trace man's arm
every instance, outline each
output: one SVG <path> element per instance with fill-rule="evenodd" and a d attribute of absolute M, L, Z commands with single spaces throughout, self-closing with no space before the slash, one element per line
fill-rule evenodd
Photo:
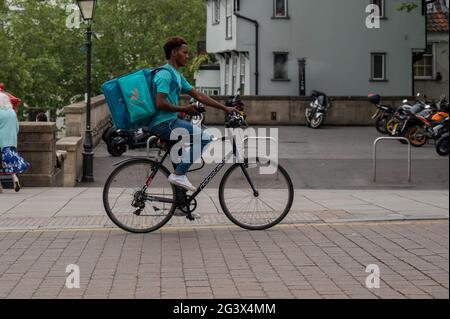
<path fill-rule="evenodd" d="M 218 102 L 207 95 L 196 90 L 197 89 L 193 89 L 187 93 L 189 95 L 195 99 L 206 105 L 214 108 L 219 109 L 227 113 L 234 112 L 236 112 L 235 108 L 227 107 L 223 104 Z"/>
<path fill-rule="evenodd" d="M 193 114 L 197 114 L 193 106 L 189 105 L 185 106 L 176 106 L 170 103 L 167 99 L 168 94 L 162 93 L 157 93 L 156 104 L 157 109 L 159 110 L 163 110 L 171 112 L 184 112 L 190 114 L 195 113 Z"/>

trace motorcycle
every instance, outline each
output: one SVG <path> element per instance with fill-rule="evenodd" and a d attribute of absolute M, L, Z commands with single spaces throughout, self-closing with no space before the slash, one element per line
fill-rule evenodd
<path fill-rule="evenodd" d="M 331 99 L 324 93 L 314 90 L 311 93 L 312 101 L 309 106 L 305 110 L 305 116 L 307 124 L 310 128 L 316 129 L 320 127 L 324 123 L 326 116 L 326 112 L 331 106 Z"/>
<path fill-rule="evenodd" d="M 377 94 L 368 94 L 368 100 L 377 107 L 377 110 L 372 117 L 372 120 L 375 120 L 375 127 L 378 132 L 382 134 L 388 134 L 387 125 L 388 121 L 394 116 L 396 110 L 392 106 L 380 104 L 381 96 Z"/>
<path fill-rule="evenodd" d="M 448 104 L 444 95 L 437 104 L 431 103 L 426 104 L 423 110 L 417 113 L 411 115 L 412 120 L 406 129 L 404 135 L 410 142 L 412 146 L 420 147 L 426 144 L 430 139 L 436 141 L 441 137 L 446 126 L 448 126 Z"/>
<path fill-rule="evenodd" d="M 244 112 L 244 105 L 240 97 L 240 89 L 238 89 L 236 95 L 228 97 L 225 102 L 225 105 L 229 107 L 234 107 L 240 112 L 236 114 L 227 114 L 225 120 L 225 127 L 228 128 L 235 128 L 237 127 L 244 128 L 248 127 L 246 120 L 247 116 Z"/>
<path fill-rule="evenodd" d="M 449 135 L 448 126 L 447 128 L 447 132 L 441 136 L 441 137 L 436 143 L 436 151 L 439 155 L 444 156 L 448 156 L 449 154 Z"/>
<path fill-rule="evenodd" d="M 423 100 L 417 99 L 414 105 L 409 105 L 407 100 L 402 101 L 404 104 L 398 108 L 393 117 L 387 122 L 386 127 L 389 135 L 399 137 L 404 137 L 409 128 L 413 126 L 420 125 L 421 121 L 415 115 L 421 112 L 427 108 L 427 102 Z M 401 143 L 408 143 L 402 140 Z M 417 95 L 420 97 L 420 94 Z M 428 108 L 430 107 L 428 104 Z"/>

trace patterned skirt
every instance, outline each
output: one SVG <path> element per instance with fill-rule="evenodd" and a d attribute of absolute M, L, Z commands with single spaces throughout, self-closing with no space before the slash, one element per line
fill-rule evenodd
<path fill-rule="evenodd" d="M 31 165 L 27 162 L 20 156 L 15 147 L 5 147 L 1 149 L 2 156 L 1 157 L 0 174 L 19 174 L 25 172 Z"/>

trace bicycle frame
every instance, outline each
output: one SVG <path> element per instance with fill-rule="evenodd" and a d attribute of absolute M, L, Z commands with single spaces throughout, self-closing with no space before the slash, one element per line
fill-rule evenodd
<path fill-rule="evenodd" d="M 151 195 L 146 195 L 145 199 L 149 201 L 156 201 L 166 203 L 176 204 L 180 205 L 181 204 L 185 205 L 191 203 L 213 179 L 221 170 L 226 164 L 227 160 L 231 153 L 224 156 L 222 160 L 213 170 L 202 182 L 192 196 L 188 196 L 186 201 L 178 201 Z M 158 162 L 158 166 L 156 170 L 154 170 L 150 177 L 149 177 L 143 190 L 145 191 L 151 184 L 159 169 L 163 164 L 170 152 L 169 149 L 163 156 L 161 160 Z M 244 174 L 255 195 L 258 196 L 258 192 L 255 187 L 247 171 L 244 163 L 239 163 L 242 169 Z M 237 151 L 236 142 L 233 137 L 233 149 L 232 153 L 235 158 Z M 221 141 L 224 142 L 226 141 L 226 137 L 222 137 Z"/>

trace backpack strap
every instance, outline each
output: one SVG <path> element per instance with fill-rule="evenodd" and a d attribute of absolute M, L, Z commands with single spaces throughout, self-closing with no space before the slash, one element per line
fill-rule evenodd
<path fill-rule="evenodd" d="M 169 72 L 171 74 L 172 80 L 171 85 L 171 89 L 175 89 L 178 95 L 181 93 L 181 82 L 179 83 L 175 73 L 172 69 L 165 66 L 161 66 L 156 68 L 151 71 L 152 73 L 152 78 L 151 89 L 150 87 L 152 98 L 153 96 L 156 100 L 156 84 L 154 82 L 154 78 L 157 73 L 164 70 Z M 156 118 L 159 113 L 159 110 L 156 110 L 155 114 L 152 117 L 149 122 L 150 123 Z M 156 101 L 155 102 L 154 101 L 156 107 Z"/>
<path fill-rule="evenodd" d="M 172 78 L 171 89 L 174 88 L 176 89 L 178 95 L 179 94 L 181 93 L 181 81 L 179 84 L 177 77 L 175 73 L 172 69 L 165 66 L 161 66 L 161 67 L 156 68 L 151 72 L 154 72 L 154 76 L 159 72 L 163 70 L 167 71 L 171 74 Z M 154 83 L 152 83 L 152 90 L 154 90 Z"/>

